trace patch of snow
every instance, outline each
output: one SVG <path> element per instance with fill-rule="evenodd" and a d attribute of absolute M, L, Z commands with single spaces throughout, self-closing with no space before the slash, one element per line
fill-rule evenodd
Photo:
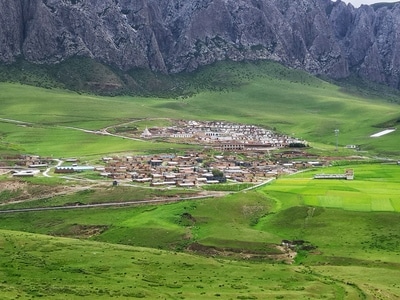
<path fill-rule="evenodd" d="M 391 129 L 387 129 L 377 133 L 371 135 L 370 137 L 374 138 L 375 137 L 379 137 L 390 133 L 395 131 L 397 129 L 392 128 Z"/>

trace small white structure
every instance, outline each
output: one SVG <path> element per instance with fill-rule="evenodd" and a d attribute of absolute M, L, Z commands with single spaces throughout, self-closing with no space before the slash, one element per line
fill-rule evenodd
<path fill-rule="evenodd" d="M 150 132 L 147 127 L 146 127 L 142 134 L 141 135 L 142 138 L 150 138 L 152 135 Z"/>
<path fill-rule="evenodd" d="M 40 173 L 40 170 L 36 169 L 31 169 L 33 170 L 22 170 L 14 171 L 16 172 L 12 175 L 15 177 L 32 177 Z"/>
<path fill-rule="evenodd" d="M 347 169 L 344 174 L 318 174 L 314 175 L 314 179 L 339 179 L 354 180 L 354 170 L 352 169 Z"/>
<path fill-rule="evenodd" d="M 346 145 L 346 148 L 349 149 L 357 149 L 358 148 L 357 145 Z"/>

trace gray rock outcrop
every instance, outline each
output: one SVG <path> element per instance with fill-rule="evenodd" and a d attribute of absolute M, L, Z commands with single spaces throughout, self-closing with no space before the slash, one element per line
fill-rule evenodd
<path fill-rule="evenodd" d="M 19 57 L 38 64 L 53 64 L 75 56 L 89 57 L 122 70 L 144 68 L 163 73 L 174 73 L 194 70 L 200 66 L 227 59 L 234 61 L 268 59 L 280 62 L 291 67 L 303 69 L 313 74 L 321 74 L 336 78 L 344 78 L 353 72 L 366 79 L 400 89 L 400 3 L 388 5 L 370 6 L 364 5 L 357 9 L 340 1 L 320 0 L 86 0 L 0 0 L 0 62 L 11 63 Z"/>

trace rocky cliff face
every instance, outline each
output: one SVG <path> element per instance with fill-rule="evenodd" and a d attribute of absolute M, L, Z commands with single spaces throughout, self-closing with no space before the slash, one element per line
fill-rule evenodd
<path fill-rule="evenodd" d="M 357 9 L 340 1 L 322 0 L 90 0 L 14 0 L 0 2 L 0 62 L 11 63 L 18 57 L 40 64 L 56 63 L 74 56 L 85 56 L 122 69 L 143 68 L 166 73 L 189 71 L 218 60 L 246 60 L 271 59 L 292 67 L 305 69 L 313 74 L 323 74 L 335 78 L 344 78 L 353 72 L 367 79 L 400 89 L 400 3 L 394 5 L 364 6 Z"/>

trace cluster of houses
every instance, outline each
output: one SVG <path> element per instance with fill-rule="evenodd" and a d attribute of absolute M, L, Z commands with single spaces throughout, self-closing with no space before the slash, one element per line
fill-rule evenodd
<path fill-rule="evenodd" d="M 211 184 L 224 182 L 228 180 L 238 182 L 260 182 L 272 177 L 276 177 L 282 174 L 293 173 L 299 169 L 313 166 L 303 162 L 277 163 L 266 158 L 265 154 L 261 152 L 246 152 L 246 156 L 242 153 L 240 157 L 233 155 L 210 155 L 210 152 L 205 151 L 200 153 L 195 152 L 184 155 L 175 155 L 171 154 L 144 156 L 104 157 L 103 160 L 105 164 L 104 170 L 101 171 L 101 175 L 116 180 L 123 180 L 130 179 L 138 183 L 148 183 L 152 186 L 173 186 L 190 187 L 205 184 Z"/>
<path fill-rule="evenodd" d="M 218 121 L 210 121 L 206 122 L 194 121 L 178 121 L 175 126 L 146 128 L 143 132 L 140 137 L 145 139 L 156 138 L 184 139 L 187 142 L 213 146 L 224 151 L 243 150 L 256 150 L 266 148 L 281 148 L 289 146 L 291 144 L 305 144 L 304 141 L 285 135 L 274 133 L 276 132 L 252 125 L 237 124 Z"/>
<path fill-rule="evenodd" d="M 132 156 L 107 158 L 103 158 L 106 164 L 104 171 L 101 174 L 110 178 L 117 179 L 131 179 L 135 182 L 140 183 L 148 183 L 152 186 L 164 186 L 171 185 L 185 187 L 190 187 L 205 184 L 211 184 L 224 182 L 227 180 L 232 180 L 240 182 L 255 182 L 261 178 L 276 176 L 278 170 L 269 162 L 264 160 L 256 163 L 250 163 L 241 161 L 233 157 L 216 156 L 212 158 L 205 154 L 197 154 L 194 153 L 186 155 L 165 155 L 143 156 Z"/>
<path fill-rule="evenodd" d="M 272 177 L 295 172 L 300 169 L 323 165 L 317 161 L 304 162 L 294 159 L 306 156 L 305 152 L 293 149 L 274 154 L 269 158 L 264 151 L 225 152 L 228 154 L 216 155 L 214 150 L 206 149 L 200 152 L 188 152 L 183 155 L 170 154 L 103 157 L 101 163 L 96 166 L 82 165 L 77 158 L 64 159 L 63 165 L 55 167 L 54 174 L 69 174 L 90 171 L 98 172 L 100 176 L 115 180 L 132 181 L 139 183 L 146 183 L 152 186 L 170 186 L 191 187 L 206 184 L 214 184 L 228 181 L 235 182 L 250 182 L 255 183 L 264 181 Z M 51 158 L 42 158 L 38 156 L 20 156 L 11 158 L 8 163 L 12 169 L 13 176 L 20 177 L 35 176 L 42 170 L 47 169 L 53 163 Z"/>
<path fill-rule="evenodd" d="M 51 159 L 47 158 L 43 158 L 39 156 L 33 155 L 16 155 L 14 156 L 9 156 L 3 157 L 0 163 L 0 168 L 10 171 L 14 177 L 31 177 L 35 176 L 40 173 L 42 168 L 47 168 L 50 163 L 51 165 Z"/>
<path fill-rule="evenodd" d="M 63 174 L 90 171 L 98 172 L 101 176 L 117 180 L 127 180 L 139 183 L 146 183 L 152 186 L 171 186 L 190 187 L 205 184 L 214 184 L 228 181 L 239 182 L 251 182 L 255 183 L 264 181 L 271 177 L 277 177 L 281 174 L 292 173 L 305 168 L 328 165 L 329 161 L 316 161 L 317 157 L 309 154 L 301 149 L 307 145 L 305 141 L 252 125 L 237 124 L 220 121 L 185 121 L 181 120 L 175 122 L 174 126 L 146 128 L 140 136 L 145 139 L 164 138 L 175 141 L 198 144 L 206 146 L 202 152 L 191 152 L 184 155 L 164 154 L 149 156 L 124 156 L 104 157 L 101 164 L 97 166 L 78 165 L 79 161 L 75 158 L 65 159 L 63 165 L 55 168 L 55 173 Z M 34 176 L 44 169 L 49 167 L 53 162 L 53 158 L 43 158 L 33 155 L 10 156 L 0 161 L 0 169 L 6 169 L 12 166 L 13 176 Z M 355 177 L 353 170 L 347 170 L 344 174 L 316 174 L 314 179 L 344 179 L 351 180 Z M 347 148 L 356 149 L 356 145 L 348 145 Z M 214 155 L 217 151 L 228 155 Z M 279 151 L 268 151 L 278 149 Z"/>
<path fill-rule="evenodd" d="M 52 159 L 50 158 L 45 158 L 35 155 L 15 155 L 11 156 L 4 156 L 0 162 L 0 166 L 6 167 L 7 166 L 13 166 L 17 168 L 15 169 L 22 168 L 37 168 L 47 167 L 50 163 L 51 165 Z"/>

